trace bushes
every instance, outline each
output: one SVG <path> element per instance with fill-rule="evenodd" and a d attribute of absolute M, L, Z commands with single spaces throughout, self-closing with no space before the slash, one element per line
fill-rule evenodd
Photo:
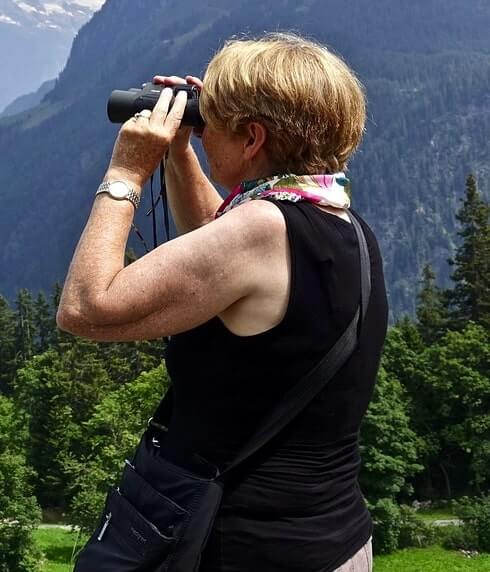
<path fill-rule="evenodd" d="M 398 544 L 401 528 L 401 519 L 400 508 L 389 499 L 381 499 L 369 507 L 374 523 L 373 546 L 373 550 L 375 554 L 387 554 L 393 552 L 398 548 Z"/>
<path fill-rule="evenodd" d="M 452 525 L 450 526 L 438 527 L 436 530 L 436 534 L 437 542 L 447 549 L 452 550 L 475 550 L 478 544 L 476 534 L 466 526 L 456 526 Z"/>
<path fill-rule="evenodd" d="M 474 498 L 463 497 L 454 507 L 454 510 L 458 517 L 464 521 L 463 530 L 461 541 L 470 542 L 474 545 L 469 547 L 475 549 L 481 552 L 490 552 L 490 495 Z M 458 546 L 458 548 L 468 548 L 465 546 Z M 453 539 L 458 539 L 456 535 Z"/>
<path fill-rule="evenodd" d="M 32 534 L 40 519 L 40 511 L 30 485 L 33 475 L 32 470 L 28 468 L 24 455 L 21 449 L 21 444 L 25 436 L 25 425 L 14 409 L 12 402 L 0 394 L 0 572 L 37 572 L 39 568 L 40 553 L 35 546 Z"/>
<path fill-rule="evenodd" d="M 419 517 L 416 515 L 416 511 L 406 505 L 399 506 L 389 499 L 381 499 L 369 507 L 374 523 L 373 547 L 375 554 L 387 554 L 393 552 L 399 548 L 404 548 L 413 546 L 420 547 L 426 546 L 434 542 L 435 536 L 434 530 Z"/>
<path fill-rule="evenodd" d="M 417 547 L 424 547 L 430 545 L 435 541 L 436 535 L 434 527 L 427 523 L 417 515 L 415 510 L 403 504 L 400 508 L 401 525 L 399 539 L 398 548 Z"/>

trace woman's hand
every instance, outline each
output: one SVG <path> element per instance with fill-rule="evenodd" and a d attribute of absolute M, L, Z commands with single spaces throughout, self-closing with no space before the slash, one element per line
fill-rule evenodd
<path fill-rule="evenodd" d="M 203 83 L 199 78 L 192 76 L 187 76 L 183 78 L 176 76 L 164 76 L 158 75 L 153 77 L 153 83 L 172 87 L 184 84 L 196 86 L 200 91 L 203 88 Z M 201 129 L 186 127 L 181 127 L 175 137 L 172 143 L 172 151 L 184 151 L 189 147 L 191 135 L 193 132 L 195 136 L 200 137 L 203 129 Z"/>
<path fill-rule="evenodd" d="M 133 117 L 124 124 L 119 132 L 106 176 L 107 179 L 122 179 L 141 189 L 156 169 L 174 139 L 179 129 L 186 105 L 187 97 L 186 92 L 179 92 L 169 113 L 168 109 L 173 95 L 172 89 L 164 89 L 161 94 L 151 114 L 148 110 L 138 117 Z"/>

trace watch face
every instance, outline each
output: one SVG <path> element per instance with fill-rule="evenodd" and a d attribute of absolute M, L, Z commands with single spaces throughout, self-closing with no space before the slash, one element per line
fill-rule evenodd
<path fill-rule="evenodd" d="M 115 198 L 120 198 L 118 199 L 125 198 L 128 194 L 129 190 L 126 184 L 122 182 L 116 182 L 118 181 L 111 183 L 109 189 L 110 194 Z"/>

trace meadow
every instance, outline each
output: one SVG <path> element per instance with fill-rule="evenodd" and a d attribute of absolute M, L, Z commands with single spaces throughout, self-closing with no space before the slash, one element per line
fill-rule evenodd
<path fill-rule="evenodd" d="M 387 556 L 379 556 L 375 558 L 374 565 L 375 572 L 486 572 L 490 569 L 490 555 L 484 555 L 468 558 L 457 552 L 449 551 L 437 546 L 421 549 L 406 549 Z M 77 533 L 61 529 L 39 529 L 36 533 L 36 539 L 45 554 L 45 561 L 43 572 L 73 572 L 70 562 Z"/>

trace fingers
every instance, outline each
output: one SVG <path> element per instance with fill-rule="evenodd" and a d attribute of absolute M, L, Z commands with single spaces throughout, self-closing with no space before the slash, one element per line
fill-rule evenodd
<path fill-rule="evenodd" d="M 170 76 L 156 75 L 153 79 L 153 83 L 157 84 L 169 86 L 184 84 L 194 85 L 200 89 L 203 87 L 203 83 L 201 79 L 194 76 L 186 75 L 185 79 L 181 77 L 177 76 Z"/>
<path fill-rule="evenodd" d="M 165 87 L 167 88 L 163 89 L 150 117 L 150 125 L 155 126 L 162 126 L 167 116 L 168 111 L 171 100 L 173 96 L 173 90 L 169 87 Z"/>
<path fill-rule="evenodd" d="M 201 90 L 203 86 L 203 84 L 202 80 L 196 77 L 192 76 L 186 76 L 186 78 L 185 78 L 188 84 L 190 84 L 194 85 L 200 89 Z"/>
<path fill-rule="evenodd" d="M 170 88 L 165 88 L 162 92 L 157 103 L 154 108 L 149 120 L 149 126 L 154 132 L 165 139 L 168 145 L 172 141 L 180 126 L 185 110 L 187 99 L 187 93 L 184 91 L 179 91 L 175 98 L 170 112 L 168 111 L 173 95 L 173 90 Z"/>
<path fill-rule="evenodd" d="M 186 80 L 185 79 L 178 76 L 163 76 L 157 75 L 153 77 L 153 82 L 157 84 L 166 85 L 170 86 L 182 84 L 186 84 Z"/>
<path fill-rule="evenodd" d="M 181 124 L 185 109 L 187 101 L 187 93 L 184 91 L 180 91 L 176 96 L 173 104 L 171 109 L 166 118 L 164 126 L 171 141 L 174 138 Z"/>

